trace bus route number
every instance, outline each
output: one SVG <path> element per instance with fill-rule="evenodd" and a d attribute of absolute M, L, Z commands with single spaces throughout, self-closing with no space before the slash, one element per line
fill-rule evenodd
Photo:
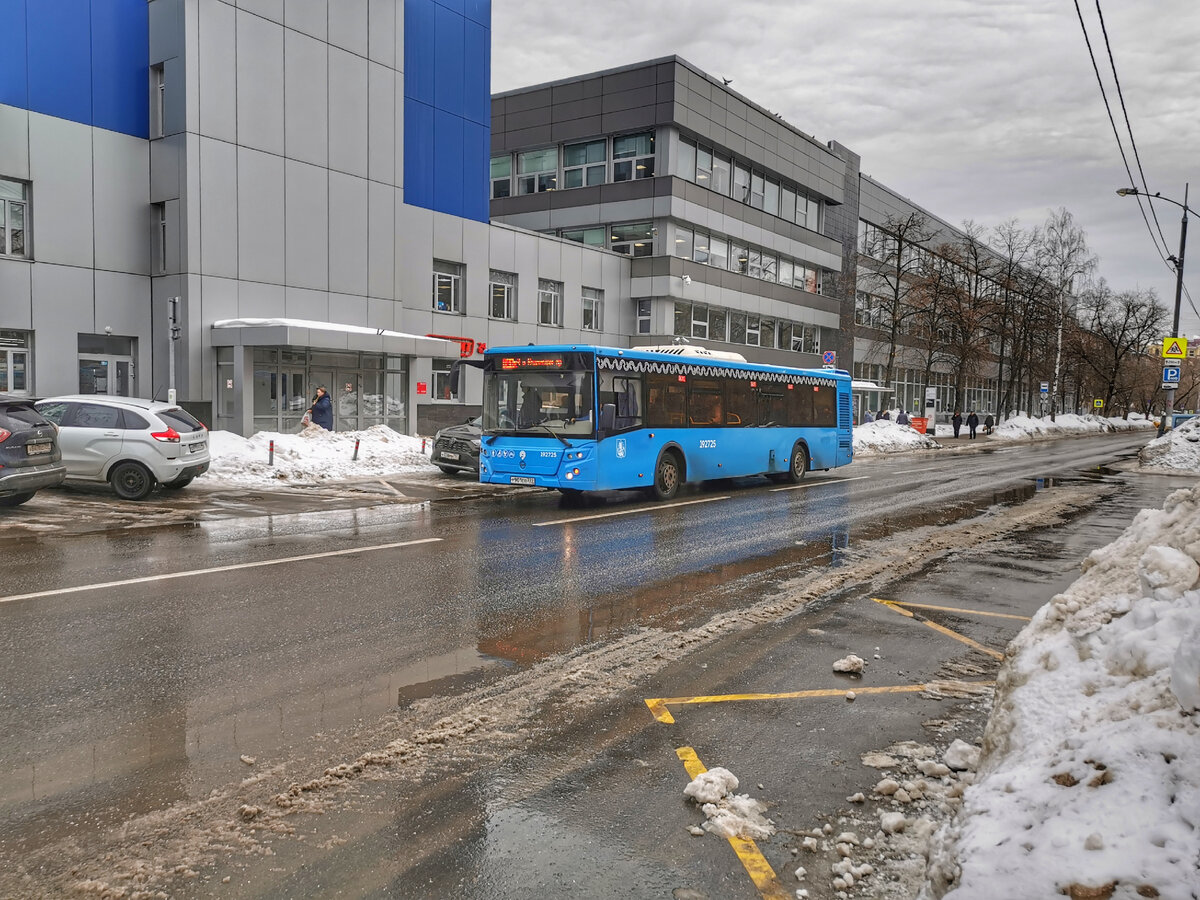
<path fill-rule="evenodd" d="M 715 449 L 717 446 L 717 441 L 714 439 L 701 439 L 699 442 L 699 448 L 702 449 L 710 448 Z"/>

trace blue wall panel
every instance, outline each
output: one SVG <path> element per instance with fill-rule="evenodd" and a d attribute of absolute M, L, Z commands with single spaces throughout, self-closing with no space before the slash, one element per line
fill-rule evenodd
<path fill-rule="evenodd" d="M 406 203 L 480 221 L 488 221 L 490 130 L 490 0 L 405 0 L 405 86 L 404 165 Z"/>
<path fill-rule="evenodd" d="M 435 41 L 437 50 L 434 65 L 435 92 L 434 105 L 439 109 L 460 115 L 464 114 L 464 91 L 465 69 L 468 64 L 465 54 L 465 18 L 439 4 L 436 9 Z"/>
<path fill-rule="evenodd" d="M 405 96 L 430 105 L 434 104 L 434 60 L 436 51 L 435 32 L 435 4 L 429 0 L 407 0 L 404 4 L 404 84 Z"/>
<path fill-rule="evenodd" d="M 427 209 L 440 209 L 434 202 L 433 180 L 435 151 L 434 130 L 434 107 L 406 97 L 404 107 L 405 150 L 404 155 L 405 171 L 404 202 Z"/>
<path fill-rule="evenodd" d="M 29 110 L 85 124 L 91 124 L 91 75 L 90 0 L 56 0 L 49 2 L 35 0 L 27 5 L 27 39 L 29 91 Z"/>
<path fill-rule="evenodd" d="M 149 27 L 148 4 L 143 0 L 92 0 L 92 123 L 97 127 L 143 137 L 149 137 L 149 88 L 148 73 Z"/>
<path fill-rule="evenodd" d="M 463 182 L 465 150 L 464 141 L 464 121 L 462 117 L 440 109 L 435 109 L 434 133 L 436 149 L 433 184 L 435 209 L 461 216 L 463 212 L 464 186 Z"/>
<path fill-rule="evenodd" d="M 6 26 L 5 37 L 14 36 L 0 52 L 0 102 L 59 118 L 145 138 L 149 137 L 148 30 L 148 6 L 145 0 L 0 0 L 0 21 Z"/>
<path fill-rule="evenodd" d="M 490 131 L 491 104 L 490 99 L 490 34 L 486 26 L 467 20 L 465 31 L 465 99 L 464 113 L 466 118 L 476 123 L 488 126 Z"/>
<path fill-rule="evenodd" d="M 26 0 L 0 0 L 0 22 L 6 23 L 4 34 L 8 36 L 0 53 L 0 103 L 24 109 L 28 109 L 28 95 L 26 47 L 24 39 L 26 15 Z"/>

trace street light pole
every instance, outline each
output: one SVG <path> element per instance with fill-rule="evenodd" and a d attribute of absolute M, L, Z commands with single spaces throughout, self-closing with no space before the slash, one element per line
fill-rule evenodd
<path fill-rule="evenodd" d="M 1183 284 L 1185 251 L 1189 208 L 1187 204 L 1189 184 L 1185 184 L 1185 194 L 1183 203 L 1164 197 L 1159 193 L 1149 194 L 1136 188 L 1122 188 L 1115 191 L 1120 196 L 1138 195 L 1165 201 L 1180 207 L 1183 211 L 1181 226 L 1179 252 L 1177 258 L 1168 257 L 1168 261 L 1174 261 L 1176 272 L 1176 286 L 1171 337 L 1180 337 L 1180 313 Z M 1158 436 L 1162 436 L 1166 429 L 1166 423 L 1173 413 L 1176 388 L 1173 384 L 1166 388 L 1166 396 L 1165 411 L 1158 430 Z"/>

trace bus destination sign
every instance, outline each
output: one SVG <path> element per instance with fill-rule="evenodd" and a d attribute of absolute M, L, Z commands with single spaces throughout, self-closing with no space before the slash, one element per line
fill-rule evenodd
<path fill-rule="evenodd" d="M 561 356 L 506 356 L 501 358 L 501 370 L 506 371 L 535 369 L 546 370 L 562 370 L 564 362 Z"/>

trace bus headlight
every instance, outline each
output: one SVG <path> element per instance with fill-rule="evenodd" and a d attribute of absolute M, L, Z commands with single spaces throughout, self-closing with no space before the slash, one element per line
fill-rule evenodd
<path fill-rule="evenodd" d="M 569 481 L 573 479 L 573 472 L 569 472 L 565 474 L 565 479 Z"/>

